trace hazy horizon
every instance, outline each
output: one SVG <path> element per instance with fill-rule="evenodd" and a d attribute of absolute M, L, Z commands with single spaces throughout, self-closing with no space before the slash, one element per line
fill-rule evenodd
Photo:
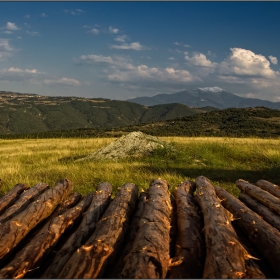
<path fill-rule="evenodd" d="M 198 87 L 219 87 L 236 95 L 280 102 L 280 71 L 278 61 L 280 54 L 279 22 L 280 2 L 0 2 L 0 91 L 8 91 L 55 96 L 78 96 L 94 98 L 100 97 L 123 100 L 144 96 L 152 96 L 163 93 L 168 94 Z"/>

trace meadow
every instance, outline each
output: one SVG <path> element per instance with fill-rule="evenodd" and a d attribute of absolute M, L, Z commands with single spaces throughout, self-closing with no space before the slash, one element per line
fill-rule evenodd
<path fill-rule="evenodd" d="M 39 182 L 46 182 L 52 187 L 58 179 L 66 178 L 74 182 L 75 190 L 84 195 L 93 191 L 98 183 L 106 181 L 111 182 L 115 193 L 118 187 L 127 182 L 135 183 L 141 191 L 147 189 L 152 179 L 157 178 L 165 179 L 169 183 L 171 191 L 181 182 L 187 179 L 194 180 L 198 176 L 203 175 L 209 178 L 213 183 L 226 189 L 236 196 L 240 192 L 234 183 L 238 179 L 243 179 L 253 183 L 260 179 L 265 179 L 280 185 L 280 139 L 204 137 L 158 137 L 170 144 L 168 148 L 157 149 L 153 155 L 142 159 L 126 159 L 115 161 L 90 160 L 86 161 L 76 161 L 74 160 L 87 155 L 115 140 L 115 138 L 90 138 L 28 139 L 0 140 L 0 177 L 2 181 L 1 196 L 18 183 L 25 183 L 32 187 Z"/>

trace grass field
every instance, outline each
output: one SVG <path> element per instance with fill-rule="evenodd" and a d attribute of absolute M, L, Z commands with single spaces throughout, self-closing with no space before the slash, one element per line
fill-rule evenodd
<path fill-rule="evenodd" d="M 244 179 L 253 183 L 260 179 L 265 179 L 280 185 L 280 139 L 227 138 L 161 137 L 159 138 L 171 144 L 171 148 L 158 149 L 152 156 L 144 159 L 130 159 L 115 161 L 85 161 L 75 162 L 74 159 L 87 155 L 115 140 L 114 138 L 68 139 L 34 139 L 0 140 L 0 177 L 2 181 L 2 187 L 0 191 L 2 195 L 18 183 L 26 183 L 31 186 L 41 182 L 48 183 L 51 187 L 59 179 L 67 178 L 73 182 L 76 190 L 83 194 L 93 191 L 98 183 L 105 181 L 110 182 L 115 190 L 126 182 L 132 182 L 138 185 L 139 189 L 147 189 L 151 180 L 155 178 L 161 178 L 167 180 L 171 190 L 178 184 L 184 180 L 189 179 L 193 180 L 200 175 L 206 176 L 215 184 L 223 187 L 235 195 L 239 192 L 235 185 L 236 179 Z"/>

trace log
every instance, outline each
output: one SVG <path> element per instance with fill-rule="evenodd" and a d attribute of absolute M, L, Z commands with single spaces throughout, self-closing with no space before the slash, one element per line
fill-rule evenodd
<path fill-rule="evenodd" d="M 144 212 L 145 203 L 148 197 L 148 196 L 147 192 L 141 192 L 139 196 L 137 205 L 137 209 L 134 215 L 133 216 L 131 224 L 129 228 L 129 232 L 127 237 L 126 238 L 126 243 L 124 248 L 120 253 L 118 257 L 118 261 L 115 265 L 114 263 L 114 268 L 110 272 L 105 275 L 105 278 L 118 278 L 124 266 L 124 260 L 125 256 L 129 253 L 132 248 L 135 238 L 139 229 L 139 222 L 142 216 L 143 210 Z"/>
<path fill-rule="evenodd" d="M 16 255 L 10 263 L 0 270 L 0 278 L 23 278 L 26 274 L 32 270 L 36 270 L 36 266 L 39 265 L 40 267 L 40 261 L 47 257 L 51 250 L 58 241 L 62 236 L 65 231 L 71 226 L 82 216 L 84 208 L 89 206 L 92 198 L 89 194 L 76 206 L 68 210 L 61 215 L 54 218 L 43 226 L 43 227 L 33 239 L 19 252 Z"/>
<path fill-rule="evenodd" d="M 84 215 L 82 220 L 78 228 L 68 239 L 61 248 L 55 255 L 51 264 L 43 274 L 40 278 L 57 278 L 62 269 L 67 262 L 75 251 L 84 244 L 93 233 L 96 227 L 96 225 L 108 206 L 110 202 L 110 198 L 112 191 L 112 186 L 107 182 L 103 182 L 98 185 L 94 194 L 90 207 Z"/>
<path fill-rule="evenodd" d="M 261 254 L 270 264 L 270 265 L 278 277 L 280 277 L 280 269 L 279 265 L 280 259 L 280 234 L 278 230 L 270 225 L 265 221 L 257 214 L 246 206 L 238 199 L 226 191 L 219 187 L 215 187 L 216 192 L 219 197 L 222 201 L 222 205 L 229 211 L 234 215 L 235 221 L 234 221 L 244 232 L 250 239 L 250 240 L 256 247 Z"/>
<path fill-rule="evenodd" d="M 205 236 L 206 250 L 206 259 L 203 274 L 203 278 L 243 278 L 246 276 L 245 272 L 245 260 L 247 253 L 238 240 L 236 233 L 231 224 L 229 213 L 222 207 L 220 199 L 216 195 L 214 187 L 209 180 L 203 176 L 196 177 L 197 192 L 196 197 L 202 211 L 204 219 L 204 227 L 203 231 Z"/>
<path fill-rule="evenodd" d="M 100 278 L 103 276 L 105 268 L 110 266 L 114 261 L 117 253 L 123 244 L 124 238 L 128 228 L 130 219 L 133 213 L 137 201 L 138 189 L 133 183 L 125 183 L 119 190 L 114 199 L 110 204 L 99 222 L 97 223 L 95 231 L 85 244 L 75 251 L 62 270 L 58 277 L 59 278 Z"/>
<path fill-rule="evenodd" d="M 176 188 L 174 189 L 173 194 L 175 198 L 177 207 L 177 219 L 178 229 L 177 233 L 175 257 L 172 260 L 170 266 L 170 270 L 168 274 L 168 278 L 202 278 L 205 259 L 205 244 L 204 237 L 202 233 L 203 223 L 203 219 L 198 209 L 193 193 L 196 187 L 194 182 L 189 181 L 185 181 Z"/>
<path fill-rule="evenodd" d="M 57 182 L 54 187 L 48 190 L 39 196 L 37 200 L 28 205 L 26 209 L 17 215 L 0 226 L 0 260 L 7 254 L 37 225 L 43 220 L 49 216 L 54 210 L 58 203 L 66 196 L 71 192 L 73 188 L 73 184 L 66 179 Z"/>
<path fill-rule="evenodd" d="M 124 266 L 120 275 L 123 278 L 165 278 L 167 273 L 170 260 L 169 251 L 170 226 L 172 209 L 170 198 L 170 194 L 168 189 L 168 185 L 166 181 L 159 179 L 155 179 L 150 184 L 148 191 L 148 200 L 146 201 L 144 210 L 141 218 L 139 222 L 139 228 L 131 250 L 124 260 Z"/>
<path fill-rule="evenodd" d="M 239 197 L 240 200 L 252 210 L 258 214 L 267 222 L 271 225 L 276 228 L 280 231 L 280 216 L 276 213 L 272 211 L 267 207 L 262 204 L 255 199 L 246 194 L 247 193 L 240 192 Z"/>
<path fill-rule="evenodd" d="M 0 215 L 2 215 L 8 207 L 10 207 L 19 197 L 25 190 L 29 189 L 29 186 L 25 184 L 20 183 L 16 185 L 8 192 L 8 193 L 0 198 Z"/>
<path fill-rule="evenodd" d="M 280 198 L 278 198 L 268 192 L 261 189 L 261 188 L 249 183 L 250 182 L 240 179 L 236 181 L 236 183 L 237 187 L 243 192 L 254 198 L 274 211 L 280 215 Z"/>
<path fill-rule="evenodd" d="M 10 219 L 22 211 L 32 202 L 42 193 L 50 187 L 48 185 L 44 183 L 38 183 L 38 184 L 28 190 L 23 192 L 20 196 L 18 200 L 4 212 L 4 214 L 0 216 L 0 224 Z"/>
<path fill-rule="evenodd" d="M 256 183 L 257 186 L 270 193 L 276 197 L 280 198 L 280 186 L 277 185 L 265 180 L 258 180 Z"/>

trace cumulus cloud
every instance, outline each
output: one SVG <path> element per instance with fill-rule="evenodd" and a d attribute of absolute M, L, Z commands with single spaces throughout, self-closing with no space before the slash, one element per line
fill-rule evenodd
<path fill-rule="evenodd" d="M 30 18 L 30 15 L 28 14 L 23 17 L 25 18 Z"/>
<path fill-rule="evenodd" d="M 47 16 L 44 12 L 43 14 L 42 12 L 41 17 L 47 17 Z"/>
<path fill-rule="evenodd" d="M 175 58 L 173 57 L 169 57 L 168 60 L 175 60 Z"/>
<path fill-rule="evenodd" d="M 278 63 L 278 62 L 277 58 L 271 55 L 272 56 L 268 56 L 272 64 L 277 65 Z"/>
<path fill-rule="evenodd" d="M 7 22 L 6 28 L 7 30 L 11 30 L 16 31 L 14 30 L 18 30 L 21 29 L 17 27 L 15 23 L 9 22 Z"/>
<path fill-rule="evenodd" d="M 191 65 L 199 67 L 213 68 L 214 67 L 218 64 L 216 63 L 214 63 L 207 59 L 205 55 L 201 53 L 195 53 L 194 56 L 190 57 L 189 58 L 188 52 L 185 52 L 186 56 L 185 55 L 185 60 L 189 62 Z"/>
<path fill-rule="evenodd" d="M 19 68 L 10 67 L 8 70 L 8 72 L 24 73 L 38 73 L 37 69 L 31 69 L 33 70 L 27 69 L 24 70 Z"/>
<path fill-rule="evenodd" d="M 118 30 L 120 29 L 114 28 L 111 26 L 109 26 L 109 32 L 112 33 L 116 34 L 120 31 Z"/>
<path fill-rule="evenodd" d="M 137 51 L 150 49 L 148 48 L 143 46 L 138 42 L 133 42 L 135 43 L 131 43 L 129 44 L 125 43 L 121 45 L 113 45 L 110 47 L 114 49 L 129 50 L 135 50 Z"/>
<path fill-rule="evenodd" d="M 276 73 L 270 68 L 270 63 L 265 56 L 259 54 L 255 54 L 253 51 L 240 48 L 230 48 L 232 53 L 229 58 L 222 62 L 220 66 L 220 72 L 224 74 L 237 75 L 244 76 L 257 77 L 274 78 Z"/>
<path fill-rule="evenodd" d="M 80 82 L 76 79 L 69 78 L 63 77 L 64 78 L 56 79 L 45 79 L 44 82 L 45 85 L 52 85 L 59 84 L 73 86 L 79 86 L 80 84 Z"/>
<path fill-rule="evenodd" d="M 72 10 L 65 9 L 62 11 L 68 14 L 75 15 L 80 15 L 86 11 L 80 10 L 82 9 L 78 9 Z"/>

